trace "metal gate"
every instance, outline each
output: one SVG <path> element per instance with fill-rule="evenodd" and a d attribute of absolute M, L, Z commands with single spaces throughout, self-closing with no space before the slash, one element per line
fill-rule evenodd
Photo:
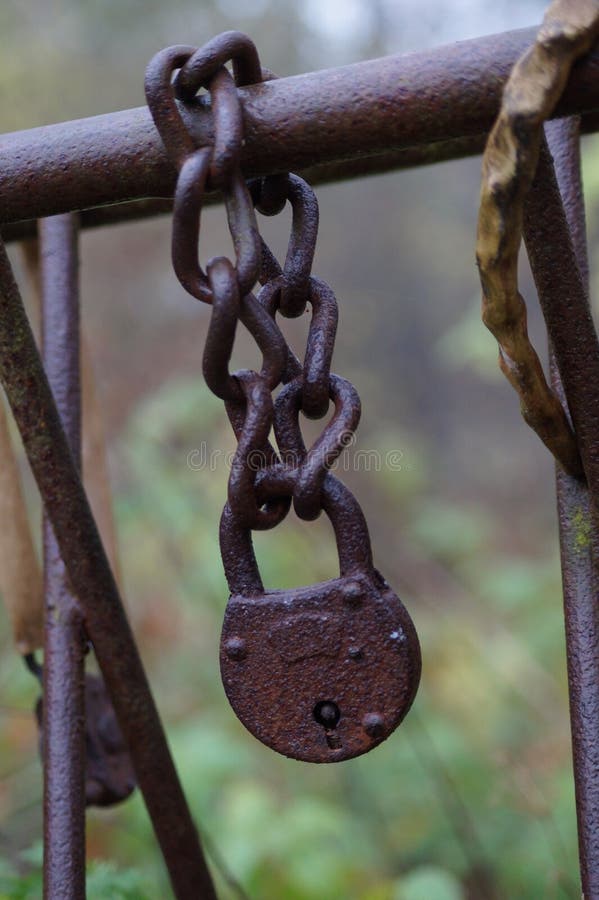
<path fill-rule="evenodd" d="M 46 597 L 62 611 L 61 628 L 47 624 L 44 666 L 45 888 L 49 898 L 85 896 L 84 817 L 85 793 L 83 658 L 87 636 L 92 641 L 177 898 L 215 897 L 202 848 L 175 770 L 148 682 L 79 475 L 78 315 L 76 269 L 79 229 L 169 212 L 176 177 L 146 107 L 1 136 L 0 141 L 0 224 L 4 243 L 34 236 L 39 218 L 46 282 L 60 287 L 45 296 L 45 369 L 38 353 L 4 247 L 0 247 L 0 375 L 45 506 Z M 599 356 L 588 304 L 588 274 L 579 165 L 579 135 L 599 129 L 599 51 L 595 48 L 576 64 L 554 114 L 525 211 L 524 234 L 554 356 L 551 383 L 572 414 L 584 475 L 578 478 L 557 468 L 557 486 L 582 884 L 586 897 L 599 897 L 599 609 L 597 598 L 599 546 Z M 247 125 L 242 161 L 245 177 L 295 170 L 316 184 L 480 154 L 500 106 L 502 89 L 516 60 L 535 41 L 535 31 L 527 29 L 465 42 L 427 52 L 386 58 L 237 89 Z M 210 145 L 214 136 L 209 106 L 199 105 L 181 111 L 197 146 Z M 590 521 L 588 548 L 577 541 L 576 517 L 582 508 Z M 122 790 L 131 788 L 126 770 Z M 220 202 L 215 192 L 205 202 Z"/>

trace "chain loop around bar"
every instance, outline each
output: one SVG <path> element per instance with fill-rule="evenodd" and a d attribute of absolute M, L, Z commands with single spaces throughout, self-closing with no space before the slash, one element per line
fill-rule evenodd
<path fill-rule="evenodd" d="M 161 50 L 152 57 L 146 69 L 144 83 L 145 93 L 149 109 L 168 156 L 179 172 L 185 161 L 197 149 L 194 141 L 183 121 L 180 111 L 176 102 L 172 84 L 173 73 L 182 66 L 195 53 L 195 48 L 188 45 L 175 45 Z"/>
<path fill-rule="evenodd" d="M 232 62 L 235 84 L 241 86 L 258 83 L 265 80 L 256 47 L 252 40 L 244 33 L 232 30 L 220 34 L 192 53 L 180 68 L 174 82 L 175 97 L 188 104 L 193 101 L 197 93 L 202 87 L 208 89 L 213 75 L 228 62 Z M 269 72 L 267 78 L 271 77 Z"/>
<path fill-rule="evenodd" d="M 151 61 L 146 74 L 145 87 L 149 107 L 168 154 L 179 171 L 174 201 L 172 250 L 173 267 L 182 285 L 192 296 L 209 303 L 212 299 L 208 280 L 199 262 L 198 249 L 202 203 L 207 184 L 223 190 L 228 221 L 236 253 L 236 270 L 240 293 L 244 295 L 250 291 L 258 279 L 262 256 L 261 246 L 252 200 L 240 170 L 240 158 L 243 135 L 242 111 L 233 78 L 225 67 L 219 64 L 210 74 L 206 85 L 210 92 L 214 122 L 214 143 L 212 147 L 197 148 L 186 129 L 175 99 L 173 73 L 194 57 L 196 48 L 180 45 L 159 52 Z"/>

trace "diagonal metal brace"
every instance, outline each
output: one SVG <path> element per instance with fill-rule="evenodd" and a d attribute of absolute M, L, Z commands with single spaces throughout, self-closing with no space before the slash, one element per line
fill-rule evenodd
<path fill-rule="evenodd" d="M 180 900 L 215 900 L 216 895 L 189 809 L 185 799 L 136 645 L 47 380 L 4 245 L 0 240 L 0 377 L 23 441 L 26 452 L 73 588 L 84 614 L 86 630 L 94 645 L 96 655 L 132 758 L 140 787 L 168 868 L 175 895 Z"/>

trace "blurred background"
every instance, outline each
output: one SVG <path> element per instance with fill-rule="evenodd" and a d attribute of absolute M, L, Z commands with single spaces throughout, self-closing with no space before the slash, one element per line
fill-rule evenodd
<path fill-rule="evenodd" d="M 474 251 L 480 160 L 473 159 L 318 188 L 322 222 L 314 272 L 334 286 L 341 315 L 334 369 L 354 382 L 363 400 L 363 416 L 354 451 L 381 453 L 383 464 L 345 459 L 340 474 L 361 501 L 369 522 L 377 564 L 412 612 L 423 648 L 423 678 L 415 706 L 400 730 L 371 754 L 336 767 L 317 767 L 280 758 L 249 736 L 228 707 L 218 672 L 218 641 L 227 592 L 217 545 L 217 524 L 226 491 L 227 470 L 222 455 L 203 467 L 197 460 L 235 447 L 222 406 L 202 384 L 201 357 L 209 311 L 183 292 L 171 271 L 169 217 L 84 233 L 82 241 L 82 304 L 106 422 L 126 602 L 193 812 L 204 836 L 222 900 L 246 895 L 256 900 L 458 900 L 462 898 L 562 898 L 578 896 L 576 838 L 552 460 L 520 418 L 517 398 L 497 370 L 495 342 L 481 325 Z M 465 0 L 277 0 L 5 0 L 0 7 L 0 130 L 9 131 L 143 104 L 143 72 L 148 59 L 164 44 L 202 42 L 228 27 L 247 31 L 255 41 L 264 64 L 283 76 L 535 24 L 543 17 L 541 2 Z M 6 617 L 0 616 L 0 897 L 40 897 L 41 777 L 33 716 L 36 687 L 12 648 Z M 170 890 L 139 794 L 118 809 L 89 812 L 90 898 L 165 898 Z M 337 574 L 334 541 L 326 521 L 308 525 L 291 516 L 283 526 L 256 539 L 260 564 L 268 588 L 315 582 Z M 590 248 L 596 248 L 599 169 L 594 138 L 584 141 Z M 206 259 L 229 248 L 223 209 L 209 209 L 203 220 L 201 254 Z M 537 349 L 546 342 L 525 263 L 521 278 Z M 259 221 L 276 252 L 285 248 L 289 218 Z M 235 362 L 256 364 L 250 342 L 241 340 Z M 19 248 L 10 251 L 27 299 L 29 292 Z M 298 349 L 306 334 L 306 321 L 287 330 Z M 30 484 L 31 519 L 37 528 L 39 504 Z"/>

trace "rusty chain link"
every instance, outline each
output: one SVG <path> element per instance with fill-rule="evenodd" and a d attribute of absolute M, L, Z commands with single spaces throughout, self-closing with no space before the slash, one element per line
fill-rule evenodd
<path fill-rule="evenodd" d="M 528 337 L 526 305 L 518 289 L 517 269 L 518 253 L 521 242 L 524 203 L 536 170 L 543 133 L 543 123 L 551 114 L 564 89 L 573 63 L 589 49 L 599 34 L 599 4 L 594 0 L 554 0 L 547 11 L 535 43 L 515 65 L 504 89 L 501 110 L 488 140 L 484 156 L 477 240 L 477 257 L 483 293 L 483 321 L 499 342 L 499 366 L 520 396 L 522 415 L 568 473 L 579 477 L 583 472 L 577 442 L 565 410 L 547 382 L 539 359 Z"/>

